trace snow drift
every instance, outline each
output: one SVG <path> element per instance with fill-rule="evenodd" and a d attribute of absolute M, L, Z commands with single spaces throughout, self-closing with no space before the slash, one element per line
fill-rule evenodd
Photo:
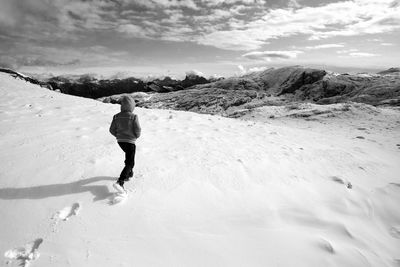
<path fill-rule="evenodd" d="M 398 266 L 400 259 L 400 179 L 399 150 L 395 142 L 399 140 L 399 112 L 381 109 L 368 117 L 346 119 L 346 123 L 336 119 L 332 124 L 301 121 L 245 121 L 178 111 L 137 109 L 143 130 L 138 146 L 134 180 L 128 183 L 129 198 L 124 204 L 110 205 L 114 192 L 112 185 L 122 167 L 124 156 L 107 130 L 113 114 L 118 112 L 119 106 L 57 93 L 0 73 L 1 162 L 0 173 L 0 249 L 4 254 L 3 263 L 11 266 L 196 266 Z"/>

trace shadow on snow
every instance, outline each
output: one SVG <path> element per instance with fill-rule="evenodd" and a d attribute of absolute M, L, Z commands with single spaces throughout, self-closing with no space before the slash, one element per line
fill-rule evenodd
<path fill-rule="evenodd" d="M 81 193 L 90 192 L 94 197 L 93 201 L 103 200 L 111 196 L 113 193 L 110 192 L 107 185 L 92 185 L 92 183 L 103 181 L 111 181 L 115 180 L 115 177 L 100 176 L 94 177 L 63 184 L 57 184 L 37 186 L 18 188 L 0 188 L 0 199 L 41 199 Z"/>

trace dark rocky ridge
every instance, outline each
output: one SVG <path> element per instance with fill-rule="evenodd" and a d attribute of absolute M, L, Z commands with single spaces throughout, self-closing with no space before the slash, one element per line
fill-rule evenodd
<path fill-rule="evenodd" d="M 145 83 L 139 79 L 133 78 L 122 79 L 104 80 L 98 80 L 90 76 L 83 76 L 78 79 L 73 81 L 72 81 L 63 77 L 54 77 L 49 79 L 48 81 L 52 86 L 54 88 L 58 88 L 62 93 L 74 95 L 83 97 L 96 99 L 101 97 L 124 93 L 143 92 L 148 92 L 152 90 L 147 87 Z"/>
<path fill-rule="evenodd" d="M 169 77 L 165 77 L 164 79 L 156 79 L 152 81 L 147 83 L 147 84 L 153 91 L 160 92 L 169 92 L 182 90 L 189 87 L 200 84 L 204 84 L 212 82 L 201 76 L 190 74 L 188 74 L 183 81 L 173 79 Z"/>
<path fill-rule="evenodd" d="M 382 75 L 400 75 L 400 68 L 390 68 L 388 69 L 377 73 L 377 74 Z"/>
<path fill-rule="evenodd" d="M 133 77 L 124 79 L 98 80 L 89 75 L 83 75 L 77 79 L 73 80 L 60 76 L 50 78 L 47 82 L 52 85 L 53 88 L 58 88 L 63 93 L 95 99 L 125 93 L 148 92 L 153 92 L 164 93 L 174 91 L 182 90 L 193 85 L 209 83 L 210 81 L 203 77 L 191 74 L 186 76 L 184 80 L 175 80 L 169 77 L 165 77 L 164 79 L 157 79 L 147 82 L 141 80 Z"/>
<path fill-rule="evenodd" d="M 160 94 L 156 94 L 144 101 L 139 101 L 138 106 L 149 108 L 164 108 L 199 112 L 213 114 L 219 114 L 229 116 L 240 111 L 267 105 L 280 105 L 292 102 L 310 102 L 320 104 L 329 104 L 352 101 L 374 105 L 400 105 L 400 76 L 392 75 L 368 75 L 364 74 L 356 75 L 327 73 L 323 70 L 295 66 L 276 69 L 271 69 L 238 77 L 234 77 L 202 85 L 197 85 L 182 91 Z"/>
<path fill-rule="evenodd" d="M 78 96 L 95 99 L 127 93 L 132 93 L 145 92 L 150 93 L 154 92 L 163 93 L 177 91 L 196 85 L 209 83 L 214 80 L 210 80 L 195 74 L 187 74 L 184 80 L 177 80 L 167 77 L 146 82 L 140 79 L 132 77 L 123 79 L 98 79 L 93 76 L 88 74 L 84 75 L 66 76 L 57 76 L 46 79 L 46 81 L 42 81 L 24 75 L 12 70 L 4 68 L 0 68 L 0 72 L 8 73 L 17 78 L 23 79 L 29 82 L 40 85 L 52 90 L 58 90 L 63 93 Z"/>

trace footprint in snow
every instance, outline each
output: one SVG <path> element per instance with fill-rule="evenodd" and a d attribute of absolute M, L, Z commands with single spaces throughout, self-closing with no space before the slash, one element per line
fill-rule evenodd
<path fill-rule="evenodd" d="M 64 221 L 67 221 L 70 217 L 74 215 L 78 215 L 79 212 L 81 208 L 81 204 L 79 203 L 75 203 L 71 206 L 68 206 L 57 212 L 56 216 L 55 217 Z"/>
<path fill-rule="evenodd" d="M 331 254 L 335 254 L 335 251 L 333 247 L 331 242 L 323 238 L 320 238 L 317 242 L 317 246 L 321 249 Z"/>
<path fill-rule="evenodd" d="M 331 176 L 333 177 L 330 177 L 333 181 L 337 183 L 346 185 L 347 188 L 350 189 L 354 186 L 349 182 L 344 181 L 342 178 L 335 176 Z"/>
<path fill-rule="evenodd" d="M 4 255 L 10 261 L 7 263 L 11 263 L 12 260 L 16 260 L 19 262 L 19 266 L 27 267 L 30 265 L 31 261 L 35 260 L 39 258 L 40 254 L 38 251 L 39 246 L 40 246 L 43 241 L 42 237 L 37 239 L 31 242 L 26 244 L 24 247 L 20 247 L 12 249 L 6 251 Z"/>
<path fill-rule="evenodd" d="M 128 198 L 128 194 L 129 190 L 124 190 L 123 188 L 116 184 L 113 184 L 113 186 L 116 191 L 112 197 L 110 197 L 109 205 L 114 205 L 119 203 L 126 202 L 124 201 Z"/>

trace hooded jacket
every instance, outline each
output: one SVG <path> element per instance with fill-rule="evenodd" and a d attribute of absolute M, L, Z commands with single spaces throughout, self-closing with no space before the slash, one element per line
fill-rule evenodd
<path fill-rule="evenodd" d="M 128 96 L 124 96 L 121 100 L 121 112 L 115 115 L 114 116 L 109 130 L 111 134 L 115 136 L 119 142 L 135 143 L 136 139 L 140 137 L 141 132 L 141 128 L 138 120 L 138 116 L 135 114 L 133 112 L 135 105 L 134 99 Z"/>

